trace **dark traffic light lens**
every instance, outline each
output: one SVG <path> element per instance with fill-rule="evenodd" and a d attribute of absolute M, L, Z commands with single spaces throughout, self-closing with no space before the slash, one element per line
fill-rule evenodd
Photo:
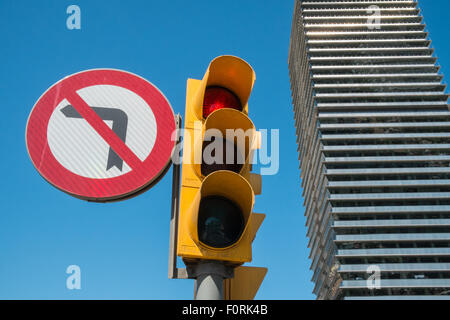
<path fill-rule="evenodd" d="M 214 172 L 220 170 L 228 170 L 239 174 L 244 164 L 244 157 L 237 146 L 237 145 L 225 139 L 221 138 L 211 137 L 211 141 L 203 141 L 202 156 L 201 173 L 205 177 Z M 216 139 L 222 140 L 220 142 Z"/>
<path fill-rule="evenodd" d="M 216 196 L 210 196 L 201 200 L 200 204 L 198 220 L 198 237 L 201 242 L 211 247 L 218 248 L 225 248 L 235 243 L 240 237 L 244 227 L 244 221 L 242 211 L 234 202 L 222 197 Z"/>
<path fill-rule="evenodd" d="M 222 87 L 214 86 L 206 88 L 204 97 L 203 110 L 203 118 L 206 119 L 210 114 L 216 110 L 226 108 L 230 108 L 242 111 L 242 107 L 239 99 L 234 93 L 227 89 Z"/>

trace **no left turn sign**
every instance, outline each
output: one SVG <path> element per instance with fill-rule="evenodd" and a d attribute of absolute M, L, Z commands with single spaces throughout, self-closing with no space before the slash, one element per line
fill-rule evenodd
<path fill-rule="evenodd" d="M 81 199 L 102 202 L 123 199 L 151 186 L 167 170 L 175 144 L 173 137 L 175 126 L 173 110 L 164 95 L 152 84 L 139 76 L 124 71 L 107 69 L 99 69 L 85 71 L 66 77 L 55 84 L 42 95 L 33 108 L 29 117 L 26 130 L 26 144 L 31 159 L 38 172 L 50 183 L 59 189 Z"/>

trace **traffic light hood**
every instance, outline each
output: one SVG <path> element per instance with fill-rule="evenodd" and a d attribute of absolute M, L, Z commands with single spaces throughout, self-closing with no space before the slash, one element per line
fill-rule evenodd
<path fill-rule="evenodd" d="M 204 180 L 200 188 L 195 197 L 189 210 L 189 233 L 194 242 L 203 246 L 208 249 L 218 250 L 221 249 L 226 249 L 239 242 L 246 229 L 249 224 L 249 220 L 251 216 L 254 203 L 254 194 L 251 186 L 247 180 L 238 174 L 230 171 L 222 170 L 208 175 Z M 242 226 L 240 236 L 233 244 L 225 248 L 213 248 L 201 242 L 199 238 L 199 230 L 198 225 L 201 200 L 209 197 L 220 197 L 231 201 L 239 208 L 242 214 Z"/>
<path fill-rule="evenodd" d="M 224 55 L 216 58 L 211 62 L 206 72 L 196 93 L 193 98 L 194 99 L 193 103 L 197 119 L 203 120 L 203 106 L 205 91 L 207 87 L 217 86 L 225 88 L 233 92 L 239 99 L 243 108 L 242 112 L 248 113 L 247 105 L 253 86 L 255 79 L 255 73 L 251 66 L 245 61 L 240 58 L 234 56 Z"/>
<path fill-rule="evenodd" d="M 257 136 L 255 127 L 253 123 L 247 115 L 234 109 L 225 108 L 214 111 L 207 119 L 204 125 L 202 134 L 198 136 L 195 142 L 195 149 L 199 151 L 191 153 L 191 160 L 194 165 L 194 170 L 198 177 L 203 177 L 201 170 L 203 148 L 201 147 L 205 141 L 211 141 L 212 137 L 217 137 L 216 135 L 220 133 L 222 138 L 230 144 L 236 146 L 236 152 L 240 155 L 233 160 L 241 161 L 242 168 L 239 173 L 241 174 L 249 170 L 249 165 L 253 157 L 253 148 L 255 148 Z M 221 159 L 225 162 L 227 159 Z"/>

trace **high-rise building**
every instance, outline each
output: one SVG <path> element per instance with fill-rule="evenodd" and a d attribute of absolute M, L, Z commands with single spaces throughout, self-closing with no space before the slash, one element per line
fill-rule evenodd
<path fill-rule="evenodd" d="M 290 76 L 301 167 L 301 174 L 314 289 L 317 299 L 450 299 L 450 116 L 445 85 L 416 1 L 406 0 L 361 1 L 357 0 L 295 0 L 289 59 Z"/>

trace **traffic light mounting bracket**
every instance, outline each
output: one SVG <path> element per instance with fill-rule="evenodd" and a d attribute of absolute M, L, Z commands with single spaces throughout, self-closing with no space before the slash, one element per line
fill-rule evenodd
<path fill-rule="evenodd" d="M 180 176 L 181 164 L 178 160 L 178 163 L 173 163 L 172 174 L 172 188 L 171 211 L 170 231 L 169 248 L 169 253 L 168 276 L 169 279 L 188 279 L 188 273 L 186 268 L 178 268 L 177 265 L 177 250 L 176 252 L 178 237 L 179 205 L 180 193 L 180 182 L 181 174 Z M 177 146 L 181 140 L 181 136 L 180 131 L 182 127 L 182 117 L 179 113 L 175 117 L 177 132 L 176 140 Z"/>

